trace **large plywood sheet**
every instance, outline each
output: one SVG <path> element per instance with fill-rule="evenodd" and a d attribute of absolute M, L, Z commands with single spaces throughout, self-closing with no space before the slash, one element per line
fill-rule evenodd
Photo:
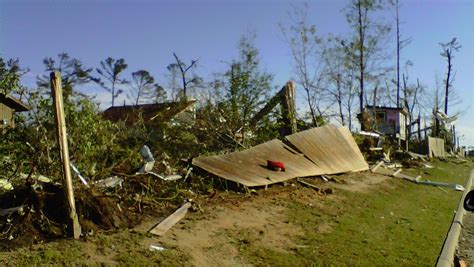
<path fill-rule="evenodd" d="M 231 153 L 219 156 L 200 157 L 193 159 L 193 165 L 225 179 L 230 180 L 248 186 L 261 186 L 284 181 L 297 177 L 301 177 L 321 175 L 326 173 L 324 170 L 314 164 L 302 154 L 294 150 L 279 140 L 273 140 L 268 142 L 243 151 Z M 267 160 L 271 160 L 284 162 L 286 168 L 286 172 L 278 172 L 267 169 L 266 164 Z"/>
<path fill-rule="evenodd" d="M 300 132 L 286 137 L 288 141 L 309 158 L 314 163 L 328 174 L 340 173 L 354 171 L 367 170 L 368 166 L 348 129 L 344 127 L 338 128 L 332 125 L 328 125 Z"/>

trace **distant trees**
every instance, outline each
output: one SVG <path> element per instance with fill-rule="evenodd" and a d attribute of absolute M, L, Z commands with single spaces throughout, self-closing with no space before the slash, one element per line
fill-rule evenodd
<path fill-rule="evenodd" d="M 296 76 L 296 82 L 304 89 L 305 95 L 305 99 L 307 103 L 313 126 L 318 126 L 318 119 L 323 116 L 320 103 L 322 103 L 322 84 L 324 76 L 323 66 L 321 58 L 320 49 L 321 38 L 317 36 L 316 27 L 308 23 L 307 18 L 307 14 L 308 4 L 301 7 L 294 6 L 292 11 L 288 17 L 292 20 L 291 25 L 287 27 L 282 24 L 280 26 L 281 30 L 290 49 Z"/>
<path fill-rule="evenodd" d="M 18 59 L 10 59 L 6 61 L 0 57 L 0 93 L 7 94 L 14 93 L 18 93 L 21 97 L 21 92 L 20 77 L 29 70 L 25 69 L 21 69 Z"/>
<path fill-rule="evenodd" d="M 190 88 L 199 86 L 202 82 L 202 78 L 194 74 L 189 78 L 189 71 L 196 67 L 198 60 L 191 60 L 191 63 L 188 65 L 181 61 L 175 53 L 173 53 L 174 59 L 175 57 L 176 62 L 168 65 L 167 69 L 171 74 L 174 83 L 177 76 L 178 72 L 181 79 L 182 92 L 182 96 L 186 99 L 188 92 Z"/>
<path fill-rule="evenodd" d="M 55 59 L 48 57 L 42 60 L 45 67 L 46 74 L 41 76 L 37 77 L 37 82 L 39 87 L 46 88 L 50 89 L 50 82 L 49 73 L 56 70 L 61 72 L 62 81 L 63 87 L 63 95 L 66 102 L 73 93 L 73 89 L 75 86 L 89 83 L 91 80 L 91 76 L 92 68 L 87 68 L 83 66 L 82 62 L 78 59 L 70 57 L 67 53 L 59 53 L 57 59 Z"/>
<path fill-rule="evenodd" d="M 144 102 L 162 102 L 166 97 L 166 92 L 161 86 L 156 83 L 154 78 L 148 71 L 144 70 L 139 70 L 132 73 L 132 79 L 130 83 L 130 92 L 128 95 L 129 100 L 135 105 L 138 105 Z"/>
<path fill-rule="evenodd" d="M 213 129 L 218 138 L 230 140 L 235 143 L 239 143 L 248 144 L 246 136 L 251 132 L 255 133 L 256 127 L 250 127 L 249 123 L 252 117 L 256 114 L 266 101 L 272 88 L 272 76 L 261 69 L 259 57 L 259 52 L 254 44 L 255 35 L 251 34 L 241 38 L 239 42 L 239 58 L 232 60 L 229 64 L 228 69 L 222 73 L 218 74 L 218 78 L 211 83 L 215 91 L 215 95 L 220 97 L 213 104 L 208 102 L 208 106 L 213 108 L 208 109 L 208 121 Z M 242 140 L 238 141 L 234 138 L 237 133 L 241 136 Z"/>
<path fill-rule="evenodd" d="M 92 80 L 98 84 L 107 91 L 111 93 L 111 103 L 113 107 L 116 99 L 122 92 L 123 94 L 123 89 L 115 88 L 119 85 L 124 85 L 130 82 L 121 77 L 124 71 L 128 66 L 123 58 L 117 60 L 109 57 L 100 62 L 101 66 L 100 68 L 96 68 L 96 72 L 98 73 L 99 77 L 93 77 Z"/>
<path fill-rule="evenodd" d="M 357 90 L 356 85 L 354 63 L 344 51 L 344 46 L 340 44 L 343 42 L 340 38 L 328 38 L 324 43 L 322 55 L 322 60 L 324 64 L 325 75 L 324 82 L 323 93 L 330 106 L 337 105 L 337 116 L 342 125 L 347 125 L 351 130 L 353 125 L 352 121 L 354 101 L 357 95 Z"/>
<path fill-rule="evenodd" d="M 346 9 L 346 19 L 353 31 L 353 36 L 349 43 L 344 43 L 345 51 L 356 64 L 354 64 L 358 72 L 357 79 L 359 82 L 359 107 L 361 114 L 364 109 L 364 100 L 366 97 L 367 82 L 376 78 L 379 74 L 380 64 L 384 57 L 382 44 L 386 35 L 391 29 L 388 25 L 376 21 L 373 17 L 374 13 L 383 8 L 381 1 L 375 0 L 351 0 Z M 364 126 L 362 123 L 361 127 L 363 130 Z"/>

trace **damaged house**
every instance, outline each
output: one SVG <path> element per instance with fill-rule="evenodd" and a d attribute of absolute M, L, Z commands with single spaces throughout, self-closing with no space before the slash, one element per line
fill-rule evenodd
<path fill-rule="evenodd" d="M 375 106 L 366 106 L 366 110 L 374 119 L 375 128 L 377 131 L 386 135 L 394 137 L 401 140 L 406 140 L 407 135 L 406 130 L 406 119 L 408 114 L 406 110 L 402 108 L 391 107 Z"/>
<path fill-rule="evenodd" d="M 29 107 L 25 104 L 23 103 L 19 100 L 9 95 L 7 95 L 0 93 L 0 130 L 4 129 L 8 127 L 15 127 L 14 114 L 17 112 L 24 112 L 29 110 Z"/>

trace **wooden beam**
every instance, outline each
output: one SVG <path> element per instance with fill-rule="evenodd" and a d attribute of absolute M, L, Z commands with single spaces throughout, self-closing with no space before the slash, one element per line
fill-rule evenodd
<path fill-rule="evenodd" d="M 50 73 L 50 78 L 55 115 L 57 132 L 57 137 L 59 145 L 63 171 L 63 181 L 69 216 L 68 227 L 69 233 L 77 240 L 81 234 L 81 229 L 76 212 L 72 179 L 70 169 L 69 155 L 64 110 L 62 90 L 61 72 L 55 71 Z"/>
<path fill-rule="evenodd" d="M 188 210 L 191 206 L 191 203 L 187 202 L 172 214 L 157 225 L 150 230 L 149 232 L 155 235 L 156 235 L 160 236 L 165 234 L 168 230 L 181 220 L 186 214 Z"/>

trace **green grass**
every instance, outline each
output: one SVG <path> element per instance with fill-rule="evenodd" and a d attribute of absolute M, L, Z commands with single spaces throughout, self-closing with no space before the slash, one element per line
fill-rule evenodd
<path fill-rule="evenodd" d="M 220 233 L 227 236 L 229 244 L 238 248 L 239 253 L 244 262 L 259 266 L 324 266 L 328 265 L 387 266 L 431 266 L 435 263 L 462 193 L 449 189 L 415 184 L 396 178 L 392 178 L 378 185 L 374 185 L 368 193 L 356 193 L 337 189 L 335 194 L 321 199 L 322 205 L 308 205 L 304 199 L 282 199 L 279 205 L 283 205 L 286 209 L 285 219 L 289 224 L 302 229 L 302 235 L 292 237 L 293 245 L 285 249 L 265 246 L 257 240 L 260 233 L 246 229 L 240 229 Z M 64 240 L 18 249 L 12 252 L 0 253 L 0 265 L 28 266 L 47 265 L 105 265 L 116 264 L 128 266 L 176 266 L 189 265 L 190 256 L 178 247 L 169 247 L 163 252 L 149 251 L 143 242 L 150 235 L 123 230 L 115 233 L 101 233 L 83 240 Z M 458 183 L 464 185 L 468 176 L 471 162 L 462 164 L 433 162 L 437 168 L 429 169 L 406 170 L 414 175 L 421 174 L 423 180 L 428 180 Z M 318 231 L 320 225 L 325 225 L 326 231 Z"/>
<path fill-rule="evenodd" d="M 0 253 L 0 266 L 40 266 L 44 265 L 63 266 L 80 266 L 84 265 L 103 266 L 115 265 L 128 266 L 181 266 L 187 262 L 188 258 L 183 252 L 176 248 L 168 248 L 164 251 L 150 251 L 142 242 L 147 236 L 147 234 L 132 232 L 124 230 L 114 233 L 102 233 L 96 236 L 89 237 L 85 240 L 63 240 L 21 248 L 11 252 Z"/>
<path fill-rule="evenodd" d="M 304 236 L 294 241 L 299 245 L 286 252 L 276 251 L 251 245 L 243 246 L 241 251 L 253 262 L 259 265 L 297 266 L 318 265 L 404 266 L 408 265 L 434 266 L 462 193 L 447 189 L 415 184 L 394 178 L 369 193 L 355 193 L 338 190 L 338 197 L 329 198 L 324 205 L 324 210 L 319 210 L 299 202 L 288 203 L 288 217 L 289 221 L 303 228 Z M 422 172 L 423 178 L 438 181 L 459 183 L 464 185 L 468 176 L 469 164 L 458 165 L 453 163 L 436 162 L 437 169 L 412 170 L 412 172 Z M 332 229 L 329 233 L 320 233 L 317 226 L 324 223 L 330 225 Z"/>

